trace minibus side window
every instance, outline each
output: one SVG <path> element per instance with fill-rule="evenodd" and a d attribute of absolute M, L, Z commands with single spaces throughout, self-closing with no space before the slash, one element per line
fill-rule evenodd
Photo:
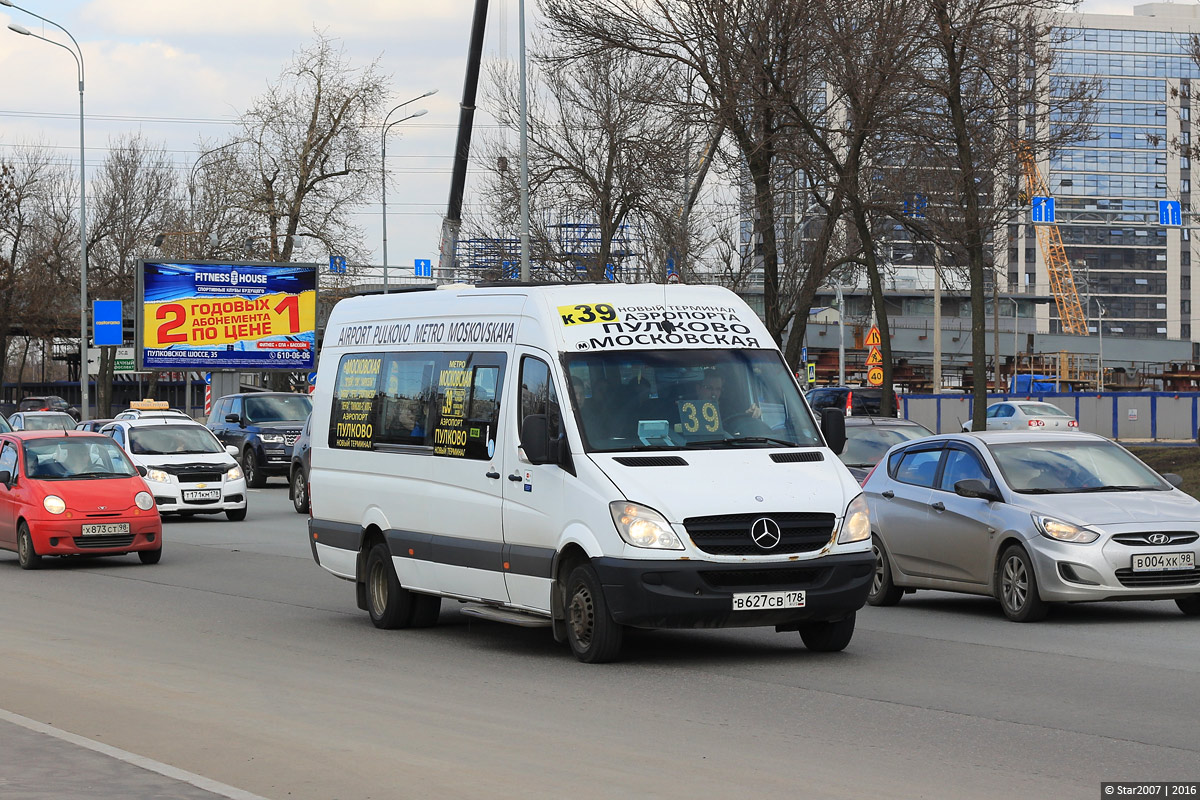
<path fill-rule="evenodd" d="M 388 354 L 383 366 L 383 380 L 379 390 L 379 428 L 374 439 L 375 443 L 406 445 L 430 445 L 430 409 L 435 369 L 435 356 L 427 353 Z"/>
<path fill-rule="evenodd" d="M 518 426 L 523 425 L 526 417 L 532 415 L 545 415 L 547 419 L 549 440 L 557 439 L 561 434 L 561 425 L 560 406 L 549 368 L 545 362 L 535 357 L 525 356 L 521 364 L 521 394 Z"/>
<path fill-rule="evenodd" d="M 502 384 L 506 358 L 505 354 L 490 352 L 439 353 L 431 391 L 431 430 L 425 442 L 433 446 L 433 455 L 480 460 L 490 459 L 494 453 L 501 398 L 499 391 Z"/>
<path fill-rule="evenodd" d="M 349 354 L 342 357 L 338 367 L 330 417 L 329 446 L 333 448 L 368 450 L 373 448 L 376 422 L 375 397 L 382 370 L 383 358 L 382 354 Z"/>

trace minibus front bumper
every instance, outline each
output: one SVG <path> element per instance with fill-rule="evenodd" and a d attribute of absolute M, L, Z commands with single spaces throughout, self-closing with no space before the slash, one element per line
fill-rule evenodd
<path fill-rule="evenodd" d="M 778 626 L 784 629 L 804 621 L 840 620 L 865 605 L 874 570 L 874 561 L 870 551 L 846 554 L 832 554 L 804 561 L 737 563 L 692 561 L 652 561 L 610 558 L 598 558 L 591 561 L 600 579 L 611 615 L 617 623 L 640 628 L 700 628 Z M 773 610 L 733 610 L 733 595 L 742 593 L 796 591 L 805 591 L 804 607 Z"/>

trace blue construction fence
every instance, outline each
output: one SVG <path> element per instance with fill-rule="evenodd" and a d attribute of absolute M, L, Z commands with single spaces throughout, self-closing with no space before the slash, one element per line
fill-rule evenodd
<path fill-rule="evenodd" d="M 1167 441 L 1198 440 L 1197 434 L 1200 423 L 1200 392 L 1070 392 L 1034 391 L 1015 393 L 994 393 L 988 395 L 988 403 L 1007 400 L 1026 400 L 1052 403 L 1075 417 L 1081 429 L 1120 440 Z M 937 433 L 956 432 L 973 416 L 974 400 L 972 394 L 903 394 L 899 399 L 901 416 L 919 423 Z"/>

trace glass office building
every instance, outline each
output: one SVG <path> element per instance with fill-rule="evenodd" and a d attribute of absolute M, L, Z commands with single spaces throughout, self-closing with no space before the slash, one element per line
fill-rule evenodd
<path fill-rule="evenodd" d="M 1191 267 L 1196 258 L 1193 252 L 1190 161 L 1179 152 L 1191 144 L 1190 99 L 1200 68 L 1190 55 L 1192 35 L 1200 30 L 1199 6 L 1157 3 L 1135 6 L 1133 15 L 1070 14 L 1061 16 L 1054 73 L 1064 78 L 1099 77 L 1100 87 L 1092 136 L 1040 163 L 1056 202 L 1056 219 L 1092 334 L 1103 321 L 1105 335 L 1189 340 L 1200 335 L 1200 319 L 1193 318 L 1198 298 L 1193 298 Z M 1017 291 L 1048 293 L 1048 275 L 1032 224 L 1009 226 L 1008 279 Z M 1179 201 L 1182 225 L 1160 225 L 1160 201 Z M 1042 307 L 1039 330 L 1052 333 L 1060 331 L 1055 307 Z M 1049 91 L 1055 92 L 1056 80 L 1051 76 Z"/>

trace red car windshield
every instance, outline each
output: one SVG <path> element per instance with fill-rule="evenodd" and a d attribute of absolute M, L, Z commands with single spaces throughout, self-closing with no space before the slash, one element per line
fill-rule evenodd
<path fill-rule="evenodd" d="M 112 440 L 89 437 L 58 437 L 25 441 L 23 446 L 25 457 L 25 473 L 27 477 L 38 479 L 126 478 L 138 473 L 118 445 Z"/>

